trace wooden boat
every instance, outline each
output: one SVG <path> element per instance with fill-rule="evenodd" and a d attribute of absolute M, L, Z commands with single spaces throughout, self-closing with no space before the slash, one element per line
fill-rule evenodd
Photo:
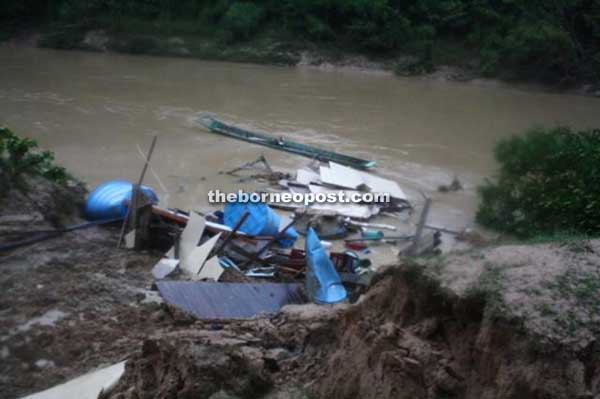
<path fill-rule="evenodd" d="M 201 116 L 195 120 L 207 128 L 214 133 L 275 149 L 281 150 L 326 162 L 330 161 L 355 168 L 360 169 L 367 169 L 375 166 L 376 162 L 362 159 L 346 155 L 285 139 L 279 137 L 275 137 L 265 133 L 254 132 L 224 123 L 210 116 Z"/>

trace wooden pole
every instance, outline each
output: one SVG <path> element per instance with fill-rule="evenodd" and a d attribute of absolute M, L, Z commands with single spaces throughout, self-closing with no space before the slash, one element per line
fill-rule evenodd
<path fill-rule="evenodd" d="M 296 217 L 276 235 L 268 242 L 264 246 L 242 265 L 243 268 L 258 260 L 261 254 L 263 253 L 278 240 L 284 237 L 286 231 L 294 225 L 297 220 Z"/>
<path fill-rule="evenodd" d="M 123 222 L 121 230 L 117 244 L 117 248 L 120 248 L 125 234 L 126 226 L 129 225 L 135 229 L 137 226 L 137 213 L 139 198 L 139 188 L 143 182 L 149 163 L 153 153 L 158 136 L 154 136 L 149 150 L 145 160 L 144 166 L 141 173 L 137 184 L 132 186 L 132 191 L 131 196 L 130 203 L 127 210 L 126 216 Z"/>
<path fill-rule="evenodd" d="M 406 256 L 413 256 L 417 254 L 424 227 L 427 219 L 430 208 L 431 203 L 431 199 L 429 197 L 425 197 L 425 201 L 423 209 L 421 213 L 420 217 L 415 234 L 412 246 L 406 251 Z"/>
<path fill-rule="evenodd" d="M 219 247 L 213 250 L 213 254 L 216 256 L 221 255 L 222 252 L 229 243 L 235 236 L 238 231 L 249 216 L 250 212 L 246 211 L 240 218 L 230 233 L 223 240 Z M 212 253 L 207 259 L 213 256 Z"/>
<path fill-rule="evenodd" d="M 158 136 L 154 136 L 147 156 L 146 157 L 144 166 L 142 170 L 142 172 L 138 181 L 138 185 L 142 184 L 152 156 Z"/>

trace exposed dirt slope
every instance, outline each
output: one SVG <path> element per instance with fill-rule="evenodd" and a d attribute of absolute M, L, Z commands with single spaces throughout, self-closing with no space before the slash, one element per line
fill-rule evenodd
<path fill-rule="evenodd" d="M 201 322 L 155 301 L 150 270 L 158 255 L 115 250 L 118 228 L 96 228 L 74 232 L 2 255 L 0 282 L 0 391 L 3 397 L 14 398 L 49 387 L 100 366 L 128 358 L 125 375 L 114 391 L 104 396 L 111 399 L 232 398 L 388 398 L 549 399 L 594 398 L 600 395 L 600 350 L 596 342 L 599 335 L 600 241 L 573 241 L 555 244 L 506 246 L 413 261 L 381 271 L 366 294 L 356 304 L 331 306 L 299 305 L 285 307 L 280 314 L 245 321 Z M 54 200 L 44 201 L 19 194 L 2 210 L 0 226 L 12 239 L 25 231 L 78 222 L 74 214 L 53 207 Z"/>
<path fill-rule="evenodd" d="M 483 296 L 477 288 L 462 297 L 440 287 L 436 281 L 423 276 L 422 271 L 411 267 L 401 270 L 395 270 L 373 287 L 362 302 L 342 315 L 335 353 L 329 357 L 324 379 L 319 383 L 317 391 L 320 397 L 363 398 L 566 398 L 586 397 L 600 392 L 600 379 L 598 350 L 593 343 L 579 350 L 571 346 L 545 343 L 508 313 L 503 314 L 496 312 L 496 297 Z"/>
<path fill-rule="evenodd" d="M 113 363 L 133 352 L 148 330 L 160 325 L 168 317 L 153 300 L 155 294 L 148 290 L 153 282 L 149 270 L 157 255 L 115 249 L 118 227 L 94 228 L 67 233 L 62 236 L 0 254 L 0 398 L 13 398 L 50 387 L 104 364 Z M 0 211 L 0 245 L 33 236 L 34 232 L 84 222 L 77 215 L 83 192 L 79 187 L 63 188 L 39 179 L 28 193 L 13 190 L 4 197 Z"/>
<path fill-rule="evenodd" d="M 600 393 L 600 365 L 597 346 L 591 341 L 582 349 L 570 341 L 552 342 L 544 340 L 517 316 L 522 304 L 511 310 L 514 303 L 505 302 L 496 286 L 476 277 L 483 273 L 472 273 L 472 278 L 461 292 L 452 291 L 440 276 L 452 272 L 452 262 L 468 255 L 455 255 L 444 273 L 439 260 L 390 268 L 382 273 L 369 291 L 357 304 L 332 307 L 311 305 L 286 307 L 279 316 L 216 326 L 198 322 L 179 331 L 166 333 L 159 332 L 147 342 L 128 365 L 125 380 L 109 398 L 243 398 L 247 397 L 396 398 L 591 398 Z M 206 365 L 206 357 L 227 360 L 213 362 L 216 369 Z M 560 300 L 549 296 L 547 300 L 557 307 Z M 483 263 L 474 263 L 471 267 L 487 270 Z M 207 378 L 211 381 L 200 386 L 194 383 Z M 532 250 L 539 251 L 554 248 L 546 245 Z M 514 248 L 508 246 L 505 251 L 518 255 Z M 511 290 L 506 290 L 506 299 L 512 298 Z M 232 377 L 222 379 L 223 372 Z M 503 249 L 490 249 L 494 254 Z"/>

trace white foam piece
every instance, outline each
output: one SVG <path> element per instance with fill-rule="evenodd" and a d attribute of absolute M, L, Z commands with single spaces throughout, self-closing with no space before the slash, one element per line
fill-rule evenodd
<path fill-rule="evenodd" d="M 118 383 L 125 370 L 125 366 L 126 360 L 114 365 L 91 372 L 46 390 L 21 398 L 22 399 L 97 399 L 101 392 L 108 392 Z"/>

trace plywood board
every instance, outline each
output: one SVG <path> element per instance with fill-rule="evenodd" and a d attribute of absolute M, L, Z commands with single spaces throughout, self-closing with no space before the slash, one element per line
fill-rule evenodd
<path fill-rule="evenodd" d="M 213 257 L 207 260 L 202 267 L 197 277 L 202 280 L 209 279 L 209 280 L 218 281 L 220 277 L 224 271 L 224 268 L 220 265 L 219 260 L 217 256 L 213 256 Z"/>
<path fill-rule="evenodd" d="M 218 233 L 202 245 L 193 249 L 191 253 L 185 258 L 181 258 L 180 266 L 182 271 L 184 271 L 187 275 L 196 280 L 200 278 L 199 273 L 210 253 L 220 237 L 221 233 Z"/>
<path fill-rule="evenodd" d="M 162 279 L 166 277 L 175 270 L 180 261 L 176 259 L 163 258 L 153 267 L 152 272 L 153 276 L 157 279 Z"/>
<path fill-rule="evenodd" d="M 350 171 L 350 173 L 340 170 L 329 167 L 322 166 L 319 168 L 321 180 L 324 183 L 338 187 L 353 189 L 358 188 L 363 182 L 359 175 L 352 172 L 353 170 L 348 168 Z"/>
<path fill-rule="evenodd" d="M 315 204 L 308 209 L 321 211 L 332 212 L 336 214 L 352 218 L 361 219 L 367 219 L 378 214 L 380 209 L 376 206 L 372 206 L 352 204 L 332 204 L 326 203 L 324 204 Z"/>
<path fill-rule="evenodd" d="M 318 183 L 321 181 L 320 176 L 319 174 L 311 170 L 303 169 L 298 169 L 297 172 L 296 177 L 296 181 L 300 184 L 307 185 L 311 183 Z"/>
<path fill-rule="evenodd" d="M 205 218 L 194 212 L 191 212 L 187 224 L 180 237 L 179 258 L 183 261 L 190 256 L 192 252 L 197 248 L 199 241 L 203 234 L 206 223 Z"/>
<path fill-rule="evenodd" d="M 400 187 L 397 182 L 387 179 L 368 173 L 360 171 L 332 162 L 329 162 L 330 170 L 326 173 L 328 180 L 333 181 L 344 182 L 343 187 L 347 187 L 348 184 L 353 186 L 349 188 L 356 188 L 362 184 L 366 185 L 372 192 L 383 193 L 389 193 L 391 197 L 402 200 L 407 200 L 407 197 Z"/>

